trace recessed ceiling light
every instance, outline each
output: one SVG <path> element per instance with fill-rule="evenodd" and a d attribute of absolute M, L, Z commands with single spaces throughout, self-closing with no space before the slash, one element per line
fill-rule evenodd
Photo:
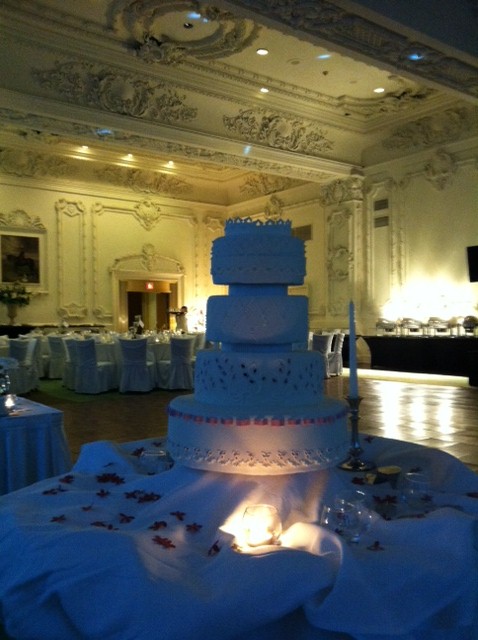
<path fill-rule="evenodd" d="M 183 25 L 184 28 L 187 29 L 191 29 L 193 28 L 193 24 L 188 22 L 185 22 Z"/>
<path fill-rule="evenodd" d="M 268 49 L 262 48 L 260 48 L 256 50 L 256 53 L 261 56 L 264 56 L 268 55 L 269 52 Z"/>
<path fill-rule="evenodd" d="M 166 166 L 170 168 L 174 167 L 174 162 L 175 161 L 169 160 L 166 165 Z"/>
<path fill-rule="evenodd" d="M 269 89 L 265 87 L 261 87 L 260 92 L 265 94 L 269 92 Z"/>
<path fill-rule="evenodd" d="M 105 137 L 113 135 L 113 131 L 111 129 L 107 128 L 99 128 L 95 131 L 97 135 L 101 137 Z"/>
<path fill-rule="evenodd" d="M 329 53 L 325 53 L 317 56 L 317 59 L 323 60 L 331 58 L 331 54 Z"/>
<path fill-rule="evenodd" d="M 424 55 L 415 51 L 407 56 L 409 60 L 414 61 L 418 61 L 424 58 Z"/>
<path fill-rule="evenodd" d="M 198 20 L 201 18 L 201 14 L 197 12 L 193 11 L 192 11 L 188 13 L 188 18 L 192 20 Z"/>
<path fill-rule="evenodd" d="M 90 148 L 86 145 L 82 145 L 80 149 L 82 151 L 88 151 L 89 149 Z"/>
<path fill-rule="evenodd" d="M 373 91 L 378 94 L 384 93 L 385 91 L 386 90 L 382 87 L 378 87 L 373 90 Z"/>
<path fill-rule="evenodd" d="M 130 160 L 134 159 L 133 158 L 133 154 L 129 153 L 125 156 L 125 159 Z"/>

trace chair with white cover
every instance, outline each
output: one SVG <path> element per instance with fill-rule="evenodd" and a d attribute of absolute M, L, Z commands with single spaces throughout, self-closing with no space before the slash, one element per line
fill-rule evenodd
<path fill-rule="evenodd" d="M 62 379 L 63 377 L 67 355 L 66 346 L 63 338 L 58 335 L 50 335 L 47 337 L 50 353 L 50 359 L 48 371 L 48 379 Z"/>
<path fill-rule="evenodd" d="M 76 393 L 95 394 L 102 393 L 117 387 L 116 367 L 112 362 L 98 361 L 97 357 L 95 339 L 77 340 L 76 348 L 77 362 L 76 366 L 74 390 Z"/>
<path fill-rule="evenodd" d="M 330 378 L 329 369 L 329 362 L 328 358 L 331 351 L 334 334 L 330 333 L 331 334 L 314 334 L 312 338 L 312 350 L 320 352 L 323 356 L 324 362 L 324 378 Z"/>
<path fill-rule="evenodd" d="M 329 375 L 341 375 L 343 371 L 343 360 L 342 353 L 345 334 L 341 332 L 334 334 L 333 339 L 331 350 L 327 357 L 328 361 L 328 367 Z"/>
<path fill-rule="evenodd" d="M 35 359 L 35 351 L 37 347 L 37 339 L 27 339 L 18 338 L 9 340 L 9 356 L 19 362 L 17 367 L 9 371 L 11 393 L 21 395 L 38 388 L 39 382 L 39 376 L 37 366 Z"/>
<path fill-rule="evenodd" d="M 159 363 L 158 372 L 158 387 L 170 389 L 193 389 L 194 385 L 194 355 L 195 337 L 189 335 L 181 337 L 172 337 L 170 345 L 171 347 L 171 354 L 170 361 L 163 361 Z"/>
<path fill-rule="evenodd" d="M 155 365 L 153 361 L 149 359 L 147 350 L 148 344 L 147 338 L 129 339 L 120 338 L 119 341 L 121 353 L 121 371 L 119 387 L 119 392 L 150 392 L 155 386 L 156 375 L 155 374 Z"/>
<path fill-rule="evenodd" d="M 66 358 L 65 362 L 62 381 L 64 386 L 68 389 L 73 390 L 75 389 L 75 383 L 77 363 L 77 351 L 76 347 L 78 342 L 77 338 L 63 338 L 66 351 Z"/>

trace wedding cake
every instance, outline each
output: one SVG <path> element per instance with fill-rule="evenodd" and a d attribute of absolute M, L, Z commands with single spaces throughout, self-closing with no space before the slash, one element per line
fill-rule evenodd
<path fill-rule="evenodd" d="M 292 236 L 290 221 L 260 222 L 249 219 L 233 219 L 226 222 L 224 236 L 213 242 L 211 271 L 214 284 L 229 285 L 229 295 L 210 296 L 207 306 L 206 338 L 218 347 L 197 352 L 195 367 L 195 394 L 176 397 L 168 407 L 168 450 L 175 461 L 190 467 L 222 472 L 255 475 L 291 474 L 329 467 L 346 457 L 349 446 L 347 431 L 348 409 L 346 403 L 323 396 L 324 364 L 322 354 L 299 347 L 308 343 L 308 299 L 304 296 L 288 295 L 288 285 L 302 285 L 305 274 L 305 251 L 303 241 Z"/>

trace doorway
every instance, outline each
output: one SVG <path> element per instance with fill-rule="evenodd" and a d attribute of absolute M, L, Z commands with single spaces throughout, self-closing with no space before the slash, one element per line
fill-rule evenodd
<path fill-rule="evenodd" d="M 123 283 L 126 300 L 126 311 L 128 327 L 132 326 L 136 316 L 141 316 L 144 326 L 144 330 L 156 331 L 169 330 L 174 328 L 170 326 L 171 316 L 169 311 L 172 306 L 177 304 L 177 284 L 166 281 L 148 280 L 129 280 Z"/>

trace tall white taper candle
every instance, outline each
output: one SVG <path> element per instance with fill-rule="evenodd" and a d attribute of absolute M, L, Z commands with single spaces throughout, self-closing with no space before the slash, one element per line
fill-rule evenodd
<path fill-rule="evenodd" d="M 355 325 L 355 314 L 354 303 L 350 300 L 349 307 L 349 398 L 358 398 L 358 389 L 357 366 L 356 336 Z"/>

